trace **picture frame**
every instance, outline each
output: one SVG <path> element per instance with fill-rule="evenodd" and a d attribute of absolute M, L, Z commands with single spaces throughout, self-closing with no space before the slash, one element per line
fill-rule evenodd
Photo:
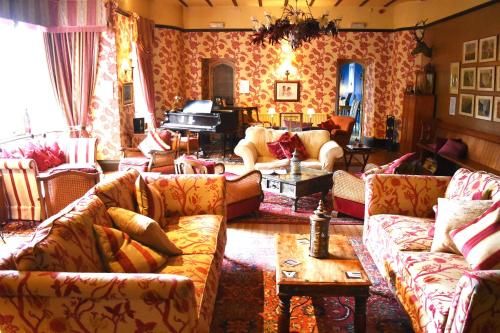
<path fill-rule="evenodd" d="M 491 120 L 492 116 L 493 98 L 493 96 L 476 96 L 475 101 L 475 118 L 485 120 Z"/>
<path fill-rule="evenodd" d="M 496 69 L 496 91 L 500 91 L 500 66 L 497 66 Z"/>
<path fill-rule="evenodd" d="M 477 62 L 477 60 L 478 40 L 470 40 L 472 41 L 467 41 L 463 43 L 463 54 L 462 63 L 466 64 L 469 63 L 473 63 Z"/>
<path fill-rule="evenodd" d="M 134 98 L 133 83 L 131 82 L 126 82 L 128 83 L 123 83 L 122 96 L 122 104 L 123 106 L 130 105 L 134 103 Z"/>
<path fill-rule="evenodd" d="M 449 115 L 453 115 L 453 117 L 456 113 L 456 104 L 457 98 L 456 96 L 452 96 L 450 97 L 449 108 Z"/>
<path fill-rule="evenodd" d="M 469 117 L 473 117 L 474 115 L 474 95 L 470 94 L 460 94 L 459 109 L 459 115 L 467 116 Z"/>
<path fill-rule="evenodd" d="M 488 37 L 480 39 L 479 44 L 479 62 L 483 62 L 496 61 L 497 43 L 497 37 L 496 35 L 494 36 Z"/>
<path fill-rule="evenodd" d="M 477 90 L 484 91 L 494 91 L 495 77 L 495 68 L 496 67 L 493 66 L 489 67 L 478 67 L 477 70 Z"/>
<path fill-rule="evenodd" d="M 274 98 L 276 102 L 296 102 L 300 101 L 300 81 L 275 81 L 274 94 Z"/>
<path fill-rule="evenodd" d="M 500 96 L 495 96 L 494 98 L 493 115 L 493 121 L 496 122 L 500 122 Z"/>
<path fill-rule="evenodd" d="M 474 67 L 470 67 L 461 69 L 460 84 L 461 89 L 469 89 L 474 90 L 476 85 L 476 68 Z"/>
<path fill-rule="evenodd" d="M 449 85 L 451 94 L 458 94 L 460 77 L 460 63 L 458 62 L 452 62 L 454 63 L 450 63 L 450 80 Z"/>

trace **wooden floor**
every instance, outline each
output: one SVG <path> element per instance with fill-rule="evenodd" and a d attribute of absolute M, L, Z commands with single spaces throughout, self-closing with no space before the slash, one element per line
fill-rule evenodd
<path fill-rule="evenodd" d="M 272 235 L 281 233 L 300 234 L 307 234 L 310 232 L 309 225 L 293 225 L 293 223 L 289 224 L 251 224 L 239 223 L 229 223 L 228 226 L 229 229 L 238 230 L 243 230 L 247 232 L 259 234 L 272 234 Z M 354 236 L 361 236 L 363 226 L 359 225 L 330 225 L 330 234 L 341 234 L 349 237 Z"/>

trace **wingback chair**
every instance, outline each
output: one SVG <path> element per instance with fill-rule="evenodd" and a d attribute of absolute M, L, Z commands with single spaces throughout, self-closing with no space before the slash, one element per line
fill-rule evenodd
<path fill-rule="evenodd" d="M 330 139 L 338 143 L 340 147 L 344 147 L 349 143 L 355 122 L 355 118 L 347 116 L 343 116 L 331 115 L 329 119 L 318 126 L 330 132 Z"/>

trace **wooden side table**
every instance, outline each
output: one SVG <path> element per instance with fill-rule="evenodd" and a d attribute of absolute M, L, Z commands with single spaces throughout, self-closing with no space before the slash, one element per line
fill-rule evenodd
<path fill-rule="evenodd" d="M 362 157 L 362 172 L 366 166 L 367 163 L 370 155 L 375 151 L 374 148 L 364 145 L 359 146 L 355 147 L 354 145 L 346 145 L 344 148 L 344 155 L 345 167 L 346 171 L 348 170 L 352 161 L 354 155 L 361 155 Z"/>
<path fill-rule="evenodd" d="M 324 259 L 318 259 L 309 256 L 309 235 L 285 234 L 279 234 L 276 239 L 277 258 L 276 269 L 276 285 L 279 304 L 278 333 L 289 333 L 290 311 L 290 301 L 292 296 L 309 296 L 314 297 L 335 296 L 355 297 L 354 323 L 356 332 L 366 332 L 366 304 L 371 283 L 347 238 L 342 235 L 331 235 L 329 245 L 329 257 Z M 347 277 L 346 272 L 361 272 L 361 278 L 353 279 Z M 289 265 L 291 258 L 300 264 L 297 265 Z"/>

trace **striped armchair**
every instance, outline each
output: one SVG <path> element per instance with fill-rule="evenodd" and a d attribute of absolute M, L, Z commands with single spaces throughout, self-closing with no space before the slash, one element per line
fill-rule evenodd
<path fill-rule="evenodd" d="M 46 216 L 46 212 L 44 206 L 41 185 L 37 178 L 57 172 L 65 170 L 71 170 L 102 174 L 102 171 L 96 159 L 97 138 L 62 138 L 57 140 L 58 145 L 65 154 L 65 163 L 50 169 L 42 173 L 38 171 L 37 165 L 33 159 L 25 158 L 6 158 L 0 159 L 0 172 L 3 177 L 3 184 L 6 196 L 6 206 L 8 219 L 19 220 L 42 221 Z"/>

